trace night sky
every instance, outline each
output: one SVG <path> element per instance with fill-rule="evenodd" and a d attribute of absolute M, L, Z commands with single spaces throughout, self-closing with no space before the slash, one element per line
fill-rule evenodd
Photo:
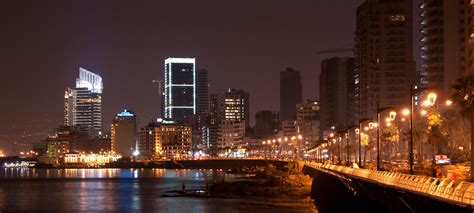
<path fill-rule="evenodd" d="M 252 118 L 256 111 L 266 109 L 279 110 L 279 72 L 288 67 L 301 71 L 303 78 L 304 99 L 318 98 L 318 80 L 321 60 L 327 57 L 349 55 L 353 53 L 316 55 L 316 51 L 325 49 L 349 47 L 354 43 L 355 13 L 357 7 L 364 0 L 332 0 L 266 1 L 245 0 L 235 1 L 209 0 L 191 1 L 120 1 L 116 0 L 102 1 L 41 1 L 4 1 L 0 9 L 0 60 L 2 76 L 0 80 L 3 96 L 0 106 L 2 121 L 0 125 L 0 139 L 3 144 L 18 140 L 21 134 L 41 133 L 40 138 L 62 123 L 64 88 L 74 86 L 79 66 L 100 74 L 104 80 L 103 108 L 104 116 L 104 127 L 108 129 L 113 116 L 125 107 L 133 110 L 138 114 L 141 125 L 157 117 L 159 103 L 157 86 L 151 83 L 153 79 L 162 79 L 164 59 L 168 57 L 196 57 L 198 68 L 209 69 L 210 92 L 220 92 L 229 87 L 250 91 Z M 37 139 L 28 139 L 30 143 Z"/>

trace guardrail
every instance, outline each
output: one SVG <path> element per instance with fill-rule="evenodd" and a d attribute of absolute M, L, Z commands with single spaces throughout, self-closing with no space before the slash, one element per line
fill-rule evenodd
<path fill-rule="evenodd" d="M 356 168 L 326 164 L 316 163 L 306 163 L 307 166 L 335 172 L 376 182 L 382 184 L 399 188 L 428 196 L 431 196 L 440 199 L 465 205 L 469 205 L 472 207 L 474 204 L 474 184 L 469 182 L 445 179 L 416 175 L 412 175 L 383 171 L 378 171 Z"/>

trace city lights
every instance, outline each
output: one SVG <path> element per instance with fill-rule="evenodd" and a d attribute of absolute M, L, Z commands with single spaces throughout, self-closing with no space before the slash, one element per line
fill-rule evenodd
<path fill-rule="evenodd" d="M 410 110 L 408 109 L 403 109 L 402 112 L 403 117 L 404 116 L 408 116 L 410 114 Z"/>
<path fill-rule="evenodd" d="M 445 104 L 448 106 L 451 106 L 453 103 L 454 102 L 450 100 L 446 100 Z"/>
<path fill-rule="evenodd" d="M 428 111 L 423 109 L 424 110 L 421 110 L 420 114 L 423 116 L 427 115 Z"/>
<path fill-rule="evenodd" d="M 106 15 L 89 4 L 56 2 L 40 7 L 11 1 L 3 14 L 8 23 L 3 27 L 6 35 L 2 65 L 4 90 L 2 128 L 0 139 L 0 183 L 0 211 L 57 211 L 166 212 L 219 211 L 292 212 L 294 207 L 306 212 L 357 212 L 369 209 L 379 212 L 461 212 L 474 210 L 474 21 L 474 1 L 393 0 L 365 0 L 321 4 L 317 1 L 282 4 L 257 1 L 236 5 L 194 4 L 180 4 L 173 6 L 171 1 L 143 5 L 132 2 L 107 8 Z M 74 13 L 56 13 L 55 8 L 75 8 Z M 88 13 L 85 21 L 74 21 L 81 10 Z M 143 18 L 143 9 L 153 11 Z M 119 31 L 139 36 L 122 36 Z M 119 16 L 125 11 L 126 24 Z M 238 14 L 229 21 L 229 12 Z M 44 14 L 55 14 L 52 20 Z"/>
<path fill-rule="evenodd" d="M 433 106 L 434 105 L 437 98 L 437 94 L 433 93 L 429 93 L 427 97 L 427 98 L 429 105 L 429 106 Z"/>
<path fill-rule="evenodd" d="M 397 114 L 395 111 L 391 111 L 389 114 L 389 117 L 391 121 L 394 121 L 396 117 L 396 113 Z"/>

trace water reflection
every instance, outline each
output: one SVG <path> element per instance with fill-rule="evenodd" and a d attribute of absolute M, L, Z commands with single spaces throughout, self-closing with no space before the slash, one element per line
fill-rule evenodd
<path fill-rule="evenodd" d="M 218 176 L 221 178 L 225 178 L 229 176 L 221 170 L 207 170 L 203 169 L 199 170 L 181 169 L 171 169 L 173 170 L 165 169 L 4 169 L 0 171 L 0 179 L 61 179 L 68 178 L 91 179 L 102 179 L 125 178 L 135 179 L 142 178 L 155 178 L 159 177 L 164 178 L 192 179 L 193 180 L 206 180 Z"/>
<path fill-rule="evenodd" d="M 24 210 L 57 211 L 83 211 L 87 212 L 102 211 L 122 211 L 131 212 L 148 210 L 162 212 L 201 212 L 209 210 L 216 211 L 224 211 L 237 208 L 242 200 L 224 199 L 178 198 L 165 198 L 160 196 L 168 191 L 181 189 L 182 184 L 185 183 L 187 189 L 204 189 L 206 184 L 224 179 L 233 180 L 246 175 L 237 175 L 227 174 L 220 170 L 208 170 L 142 169 L 1 169 L 0 174 L 0 211 L 7 210 L 15 210 L 20 211 Z M 255 206 L 256 210 L 261 207 Z M 267 208 L 264 210 L 272 210 Z"/>

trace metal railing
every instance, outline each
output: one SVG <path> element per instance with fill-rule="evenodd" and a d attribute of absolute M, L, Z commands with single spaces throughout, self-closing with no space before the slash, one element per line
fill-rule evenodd
<path fill-rule="evenodd" d="M 424 176 L 403 174 L 394 172 L 378 171 L 341 166 L 326 164 L 311 162 L 313 163 L 306 163 L 307 166 L 324 170 L 328 170 L 339 173 L 375 182 L 386 185 L 400 188 L 409 191 L 433 197 L 450 202 L 454 202 L 459 204 L 468 205 L 472 208 L 474 204 L 474 184 L 469 182 L 440 178 L 436 178 Z"/>

